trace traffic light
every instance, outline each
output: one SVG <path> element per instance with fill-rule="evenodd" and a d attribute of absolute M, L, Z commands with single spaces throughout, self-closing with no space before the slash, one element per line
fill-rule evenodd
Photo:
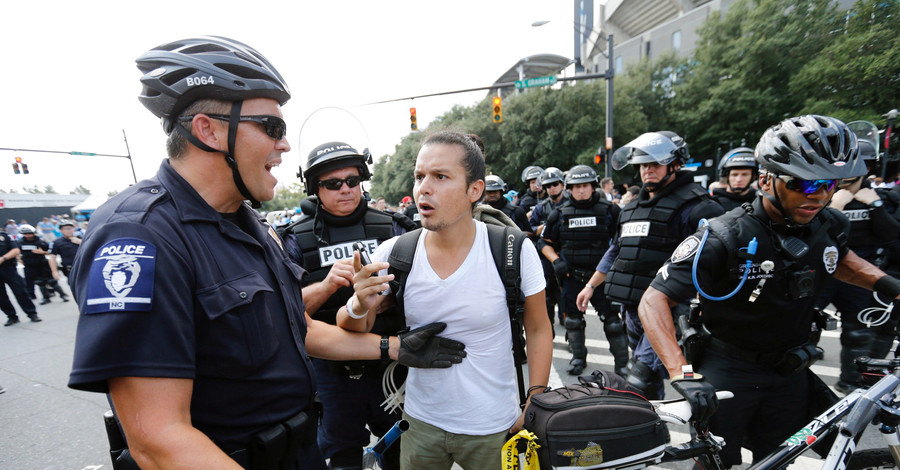
<path fill-rule="evenodd" d="M 603 163 L 605 155 L 605 149 L 602 147 L 600 147 L 594 157 L 594 162 L 596 165 L 600 165 Z"/>
<path fill-rule="evenodd" d="M 14 162 L 12 165 L 15 174 L 20 174 L 20 169 L 19 164 Z"/>
<path fill-rule="evenodd" d="M 27 168 L 23 163 L 22 165 L 22 161 L 21 157 L 15 157 L 15 161 L 13 164 L 13 169 L 15 174 L 21 174 L 21 168 Z M 27 170 L 25 172 L 27 175 Z"/>
<path fill-rule="evenodd" d="M 23 163 L 21 163 L 22 171 L 23 174 L 29 174 L 29 172 L 27 164 Z"/>
<path fill-rule="evenodd" d="M 493 98 L 493 119 L 494 123 L 502 123 L 502 98 L 498 96 Z"/>
<path fill-rule="evenodd" d="M 411 106 L 410 111 L 410 123 L 411 121 L 410 127 L 411 131 L 417 131 L 417 123 L 416 108 Z"/>

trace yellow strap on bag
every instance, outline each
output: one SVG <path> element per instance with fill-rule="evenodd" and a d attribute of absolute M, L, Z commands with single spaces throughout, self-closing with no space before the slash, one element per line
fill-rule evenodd
<path fill-rule="evenodd" d="M 523 429 L 504 444 L 501 457 L 502 461 L 502 470 L 540 470 L 537 450 L 540 446 L 536 442 L 537 437 L 531 432 Z"/>

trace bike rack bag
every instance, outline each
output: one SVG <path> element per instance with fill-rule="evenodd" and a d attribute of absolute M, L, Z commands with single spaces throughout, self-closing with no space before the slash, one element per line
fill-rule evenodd
<path fill-rule="evenodd" d="M 648 401 L 616 374 L 606 371 L 598 371 L 586 379 L 579 377 L 580 384 L 568 386 L 533 395 L 525 413 L 525 428 L 538 436 L 538 456 L 542 470 L 575 468 L 584 469 L 596 469 L 617 466 L 661 454 L 669 440 L 668 430 Z"/>

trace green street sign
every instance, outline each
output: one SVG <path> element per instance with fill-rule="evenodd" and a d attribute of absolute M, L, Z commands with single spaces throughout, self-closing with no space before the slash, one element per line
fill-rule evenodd
<path fill-rule="evenodd" d="M 97 154 L 95 153 L 85 152 L 71 151 L 73 152 L 68 152 L 72 155 L 92 156 L 94 156 Z"/>
<path fill-rule="evenodd" d="M 547 86 L 555 84 L 558 81 L 556 76 L 545 76 L 543 77 L 539 77 L 531 78 L 524 80 L 517 80 L 515 83 L 515 88 L 518 89 L 533 87 Z"/>

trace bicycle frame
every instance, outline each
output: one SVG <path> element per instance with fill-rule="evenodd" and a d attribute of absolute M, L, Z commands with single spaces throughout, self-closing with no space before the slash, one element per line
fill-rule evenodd
<path fill-rule="evenodd" d="M 889 404 L 897 397 L 896 393 L 900 387 L 900 362 L 868 360 L 872 363 L 877 363 L 891 368 L 892 372 L 886 374 L 867 390 L 859 389 L 849 394 L 788 439 L 778 448 L 762 460 L 751 466 L 749 470 L 767 470 L 781 468 L 789 464 L 819 441 L 833 437 L 835 438 L 822 468 L 829 470 L 844 470 L 855 449 L 857 441 L 865 429 L 881 411 L 893 410 L 896 416 L 896 405 Z M 900 462 L 900 443 L 896 428 L 891 428 L 882 434 L 896 462 Z M 887 405 L 882 401 L 887 395 L 890 400 Z"/>

